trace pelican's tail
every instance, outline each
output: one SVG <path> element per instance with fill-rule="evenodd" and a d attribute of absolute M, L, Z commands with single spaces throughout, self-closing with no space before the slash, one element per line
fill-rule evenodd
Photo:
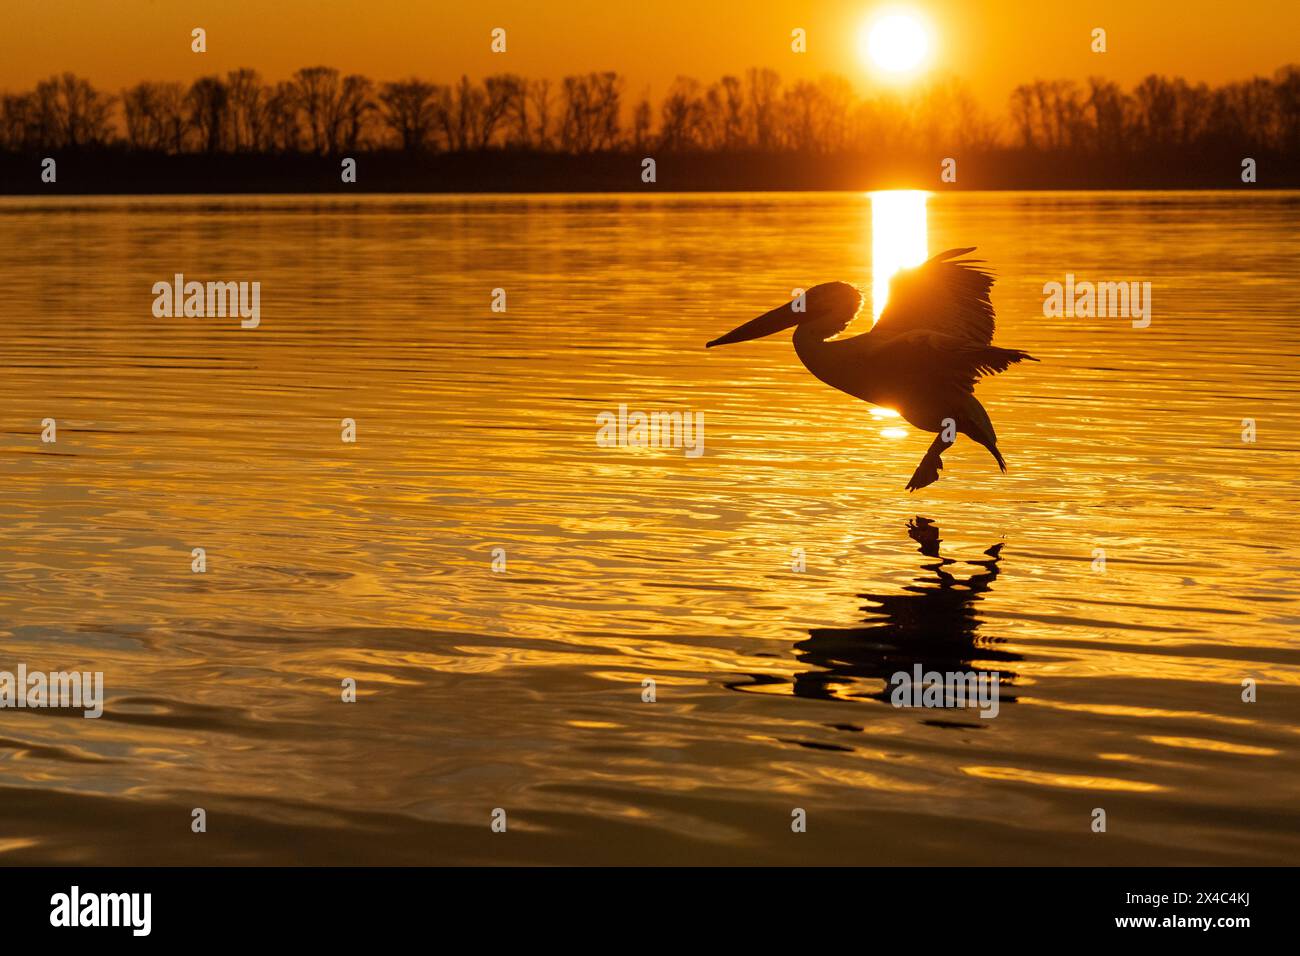
<path fill-rule="evenodd" d="M 963 415 L 958 427 L 959 432 L 966 434 L 989 451 L 997 462 L 1002 472 L 1006 472 L 1007 468 L 1005 460 L 997 447 L 997 437 L 991 421 L 985 409 L 974 396 L 970 395 L 966 399 Z"/>
<path fill-rule="evenodd" d="M 999 465 L 1001 471 L 1005 473 L 1007 470 L 1006 462 L 996 445 L 988 448 Z"/>

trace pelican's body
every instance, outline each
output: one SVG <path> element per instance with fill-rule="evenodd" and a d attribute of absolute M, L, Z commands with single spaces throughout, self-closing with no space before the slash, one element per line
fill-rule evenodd
<path fill-rule="evenodd" d="M 994 312 L 988 295 L 994 279 L 970 260 L 955 259 L 974 249 L 957 249 L 940 254 L 915 269 L 900 272 L 891 283 L 889 301 L 875 326 L 867 333 L 833 340 L 856 317 L 863 298 L 853 286 L 836 281 L 811 288 L 805 295 L 746 324 L 708 344 L 712 346 L 744 341 L 796 326 L 793 338 L 796 353 L 807 369 L 822 382 L 872 404 L 894 409 L 919 430 L 940 433 L 907 485 L 911 491 L 937 481 L 942 452 L 962 433 L 988 449 L 1004 472 L 1005 466 L 990 419 L 972 392 L 978 376 L 1004 371 L 1010 364 L 1033 357 L 1022 351 L 993 346 Z"/>

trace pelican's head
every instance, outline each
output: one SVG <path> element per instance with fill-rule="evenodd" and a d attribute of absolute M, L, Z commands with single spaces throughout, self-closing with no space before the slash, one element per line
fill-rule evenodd
<path fill-rule="evenodd" d="M 854 286 L 843 282 L 830 282 L 815 286 L 802 295 L 740 326 L 728 333 L 707 343 L 707 347 L 743 342 L 767 336 L 798 325 L 813 323 L 825 323 L 827 336 L 843 329 L 855 317 L 862 302 L 862 295 Z"/>

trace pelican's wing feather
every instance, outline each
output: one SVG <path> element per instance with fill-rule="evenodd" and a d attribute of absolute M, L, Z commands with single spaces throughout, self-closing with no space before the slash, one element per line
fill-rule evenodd
<path fill-rule="evenodd" d="M 876 356 L 890 369 L 923 369 L 935 378 L 964 392 L 970 392 L 979 378 L 1004 372 L 1012 365 L 1025 360 L 1039 361 L 1025 351 L 978 343 L 962 337 L 926 330 L 919 330 L 894 336 L 879 344 Z"/>
<path fill-rule="evenodd" d="M 990 344 L 994 333 L 995 319 L 989 293 L 995 278 L 981 268 L 982 261 L 960 258 L 975 250 L 971 247 L 944 251 L 915 268 L 900 271 L 892 279 L 887 303 L 871 334 L 880 339 L 887 339 L 910 332 L 925 330 L 958 337 L 983 345 Z"/>

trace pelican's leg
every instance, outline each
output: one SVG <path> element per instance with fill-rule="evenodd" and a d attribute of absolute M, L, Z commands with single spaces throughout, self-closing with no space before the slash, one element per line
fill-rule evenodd
<path fill-rule="evenodd" d="M 952 444 L 944 440 L 942 430 L 936 437 L 917 467 L 908 483 L 906 490 L 913 491 L 926 487 L 939 479 L 939 472 L 942 468 L 941 454 Z"/>

